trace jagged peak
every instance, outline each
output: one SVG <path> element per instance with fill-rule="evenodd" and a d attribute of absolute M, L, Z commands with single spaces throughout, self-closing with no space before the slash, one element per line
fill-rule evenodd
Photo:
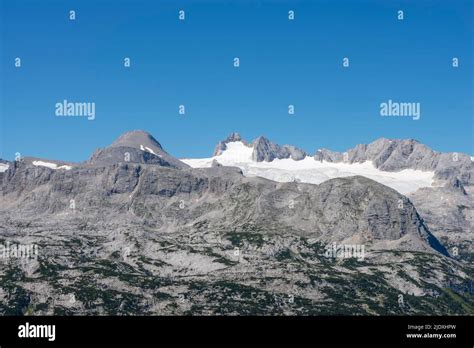
<path fill-rule="evenodd" d="M 260 141 L 267 142 L 272 142 L 269 139 L 262 135 L 258 136 L 258 137 L 254 139 L 253 143 L 262 142 Z"/>
<path fill-rule="evenodd" d="M 243 140 L 241 136 L 238 132 L 233 132 L 228 135 L 228 137 L 223 141 L 227 143 L 230 142 L 243 141 Z"/>
<path fill-rule="evenodd" d="M 227 144 L 233 142 L 241 142 L 246 145 L 248 146 L 247 142 L 246 141 L 242 139 L 241 135 L 237 132 L 231 132 L 227 137 L 227 138 L 219 142 L 216 146 L 213 153 L 213 156 L 217 156 L 227 149 L 226 143 Z"/>

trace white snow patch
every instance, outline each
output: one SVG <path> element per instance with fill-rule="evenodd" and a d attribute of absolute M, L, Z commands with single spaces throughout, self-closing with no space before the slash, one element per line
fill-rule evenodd
<path fill-rule="evenodd" d="M 57 169 L 61 169 L 70 170 L 72 167 L 68 165 L 65 165 L 59 166 L 55 163 L 40 161 L 33 161 L 32 164 L 36 166 L 41 166 L 48 167 L 48 168 L 56 170 Z"/>
<path fill-rule="evenodd" d="M 0 172 L 5 172 L 7 169 L 8 171 L 9 165 L 4 163 L 0 163 Z"/>
<path fill-rule="evenodd" d="M 344 163 L 320 162 L 309 156 L 299 161 L 291 159 L 276 159 L 271 162 L 257 162 L 252 160 L 253 148 L 245 145 L 241 142 L 231 142 L 226 144 L 227 148 L 220 155 L 209 158 L 197 159 L 182 159 L 183 162 L 194 168 L 211 167 L 214 160 L 225 166 L 235 166 L 241 168 L 245 176 L 257 176 L 280 182 L 300 181 L 305 183 L 318 184 L 333 178 L 354 176 L 359 175 L 366 177 L 392 188 L 403 194 L 412 193 L 423 187 L 430 187 L 434 180 L 434 172 L 408 169 L 397 172 L 382 171 L 374 167 L 370 160 L 363 163 Z"/>
<path fill-rule="evenodd" d="M 146 151 L 153 154 L 154 155 L 161 157 L 163 156 L 159 154 L 156 154 L 151 148 L 141 145 L 140 145 L 140 150 L 145 151 Z"/>
<path fill-rule="evenodd" d="M 470 157 L 471 161 L 474 161 L 474 157 L 472 156 Z"/>

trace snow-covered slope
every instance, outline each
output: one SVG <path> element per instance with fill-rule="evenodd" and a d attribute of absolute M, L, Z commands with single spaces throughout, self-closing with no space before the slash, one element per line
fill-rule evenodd
<path fill-rule="evenodd" d="M 61 169 L 70 170 L 72 167 L 68 165 L 63 165 L 59 166 L 55 163 L 48 162 L 42 161 L 33 161 L 32 164 L 36 166 L 42 166 L 47 167 L 51 169 Z"/>
<path fill-rule="evenodd" d="M 435 172 L 407 169 L 397 172 L 382 171 L 374 167 L 370 160 L 363 163 L 333 163 L 324 161 L 320 162 L 307 155 L 303 160 L 297 161 L 290 158 L 284 159 L 275 159 L 270 162 L 257 162 L 252 160 L 253 148 L 240 141 L 226 143 L 226 149 L 219 155 L 210 158 L 196 159 L 182 159 L 182 161 L 192 167 L 211 167 L 214 159 L 223 166 L 236 166 L 241 168 L 245 176 L 258 176 L 280 182 L 300 181 L 307 183 L 319 184 L 333 178 L 361 175 L 374 180 L 390 187 L 403 194 L 414 192 L 420 188 L 432 186 Z"/>

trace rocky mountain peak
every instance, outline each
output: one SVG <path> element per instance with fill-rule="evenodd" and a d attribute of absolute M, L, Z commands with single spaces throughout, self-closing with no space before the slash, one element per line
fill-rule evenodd
<path fill-rule="evenodd" d="M 113 147 L 130 147 L 140 149 L 143 147 L 147 147 L 154 150 L 155 149 L 163 150 L 161 145 L 152 135 L 147 132 L 140 130 L 133 130 L 135 131 L 130 131 L 123 134 L 116 139 L 110 146 Z"/>
<path fill-rule="evenodd" d="M 259 162 L 265 161 L 270 162 L 276 159 L 280 159 L 291 158 L 294 160 L 301 160 L 307 156 L 307 154 L 305 151 L 294 146 L 288 145 L 279 146 L 279 145 L 272 142 L 264 136 L 260 136 L 253 141 L 253 146 L 254 150 L 252 154 L 252 160 Z"/>
<path fill-rule="evenodd" d="M 188 166 L 184 163 L 170 155 L 164 150 L 159 142 L 149 133 L 141 130 L 135 130 L 124 133 L 120 136 L 109 146 L 105 148 L 96 150 L 92 156 L 88 163 L 97 166 L 106 166 L 118 163 L 134 163 L 153 164 L 167 167 L 178 168 L 187 168 Z"/>
<path fill-rule="evenodd" d="M 227 144 L 233 142 L 241 142 L 247 145 L 246 141 L 242 139 L 242 138 L 239 133 L 235 132 L 231 132 L 227 138 L 221 141 L 217 144 L 213 153 L 213 156 L 217 156 L 227 149 Z"/>
<path fill-rule="evenodd" d="M 407 169 L 411 169 L 435 172 L 436 179 L 447 180 L 457 177 L 460 182 L 465 185 L 472 185 L 474 182 L 474 167 L 469 155 L 460 153 L 445 153 L 437 152 L 415 139 L 395 139 L 379 138 L 368 144 L 360 144 L 348 150 L 344 153 L 336 152 L 326 149 L 318 150 L 313 157 L 318 161 L 335 162 L 362 163 L 367 161 L 371 161 L 375 167 L 381 170 L 395 172 Z"/>
<path fill-rule="evenodd" d="M 227 148 L 227 143 L 240 141 L 247 146 L 253 148 L 252 157 L 253 160 L 259 162 L 265 161 L 270 162 L 276 159 L 280 159 L 291 158 L 295 160 L 301 160 L 307 156 L 306 152 L 294 146 L 286 145 L 281 146 L 274 143 L 264 136 L 259 136 L 249 144 L 244 140 L 241 137 L 239 133 L 233 132 L 224 140 L 218 143 L 214 151 L 213 156 L 220 156 Z"/>
<path fill-rule="evenodd" d="M 252 155 L 252 160 L 259 162 L 265 161 L 270 162 L 277 158 L 286 158 L 289 156 L 281 150 L 283 149 L 278 145 L 273 143 L 269 140 L 263 136 L 260 136 L 253 141 L 253 147 L 254 149 Z"/>
<path fill-rule="evenodd" d="M 229 143 L 230 142 L 243 141 L 239 133 L 235 132 L 233 132 L 223 141 Z"/>

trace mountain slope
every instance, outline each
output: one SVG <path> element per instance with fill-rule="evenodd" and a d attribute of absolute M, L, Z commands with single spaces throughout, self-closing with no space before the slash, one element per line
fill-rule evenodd
<path fill-rule="evenodd" d="M 264 151 L 248 145 L 241 141 L 228 141 L 224 150 L 214 157 L 201 159 L 182 159 L 182 161 L 195 168 L 210 167 L 214 161 L 222 165 L 239 167 L 245 175 L 250 177 L 257 176 L 263 177 L 280 182 L 291 182 L 295 181 L 315 184 L 319 184 L 333 178 L 360 175 L 364 176 L 395 189 L 403 194 L 414 192 L 419 188 L 432 186 L 435 173 L 418 170 L 406 169 L 399 172 L 388 172 L 377 169 L 370 161 L 352 164 L 340 161 L 318 161 L 308 156 L 301 159 L 296 153 L 285 155 L 283 159 L 273 158 L 278 154 L 268 148 Z M 270 162 L 266 161 L 256 161 L 254 157 L 257 150 L 263 156 L 274 159 Z"/>
<path fill-rule="evenodd" d="M 152 164 L 124 163 L 93 167 L 75 167 L 70 170 L 59 171 L 26 163 L 18 163 L 0 175 L 2 194 L 2 210 L 14 212 L 18 211 L 24 216 L 44 214 L 64 214 L 70 210 L 70 200 L 74 199 L 84 212 L 104 221 L 130 219 L 136 219 L 165 232 L 187 230 L 195 230 L 197 225 L 215 230 L 242 229 L 246 226 L 255 226 L 257 230 L 268 231 L 282 229 L 321 240 L 342 242 L 349 239 L 358 243 L 381 244 L 388 248 L 392 244 L 384 241 L 397 241 L 396 246 L 412 250 L 429 250 L 431 237 L 412 204 L 404 197 L 395 191 L 372 180 L 359 176 L 329 180 L 319 186 L 307 184 L 279 183 L 259 178 L 246 178 L 239 169 L 228 167 L 214 167 L 202 169 L 180 169 Z M 187 209 L 179 209 L 180 202 L 187 205 Z M 445 253 L 440 246 L 431 244 L 439 251 Z M 100 216 L 95 215 L 100 210 Z"/>
<path fill-rule="evenodd" d="M 434 171 L 436 179 L 447 180 L 458 178 L 463 184 L 474 185 L 474 163 L 469 155 L 461 153 L 444 153 L 436 152 L 415 140 L 411 139 L 404 140 L 380 138 L 369 144 L 360 144 L 346 152 L 346 159 L 342 153 L 336 153 L 329 150 L 323 149 L 317 151 L 314 158 L 319 161 L 337 162 L 360 163 L 371 160 L 375 167 L 384 171 L 396 172 L 405 169 L 413 169 L 427 171 Z"/>
<path fill-rule="evenodd" d="M 162 148 L 161 144 L 148 133 L 143 131 L 131 131 L 122 135 L 109 146 L 104 149 L 98 149 L 87 163 L 91 165 L 109 165 L 119 163 L 145 163 L 177 168 L 187 168 L 186 164 L 171 156 Z"/>
<path fill-rule="evenodd" d="M 76 315 L 80 314 L 145 315 L 327 315 L 474 314 L 474 297 L 456 290 L 472 278 L 473 266 L 460 258 L 448 257 L 445 247 L 434 237 L 410 200 L 396 191 L 365 177 L 355 176 L 327 180 L 320 185 L 292 182 L 282 183 L 256 177 L 246 177 L 239 168 L 215 164 L 208 168 L 177 167 L 155 162 L 161 147 L 142 134 L 131 134 L 104 150 L 111 155 L 95 156 L 93 163 L 74 165 L 69 170 L 58 170 L 24 161 L 12 162 L 8 169 L 0 173 L 0 234 L 2 243 L 39 246 L 39 255 L 30 259 L 8 258 L 7 262 L 0 258 L 0 313 L 12 315 Z M 123 161 L 115 155 L 126 149 L 153 155 L 140 163 Z M 339 245 L 360 250 L 357 255 L 328 253 Z M 241 143 L 236 155 L 251 158 L 254 148 Z M 236 150 L 234 141 L 228 141 L 218 158 L 224 158 Z M 450 191 L 463 196 L 461 184 L 452 181 Z M 290 158 L 273 160 L 304 164 L 309 158 L 297 161 Z M 400 294 L 405 300 L 399 304 Z"/>

